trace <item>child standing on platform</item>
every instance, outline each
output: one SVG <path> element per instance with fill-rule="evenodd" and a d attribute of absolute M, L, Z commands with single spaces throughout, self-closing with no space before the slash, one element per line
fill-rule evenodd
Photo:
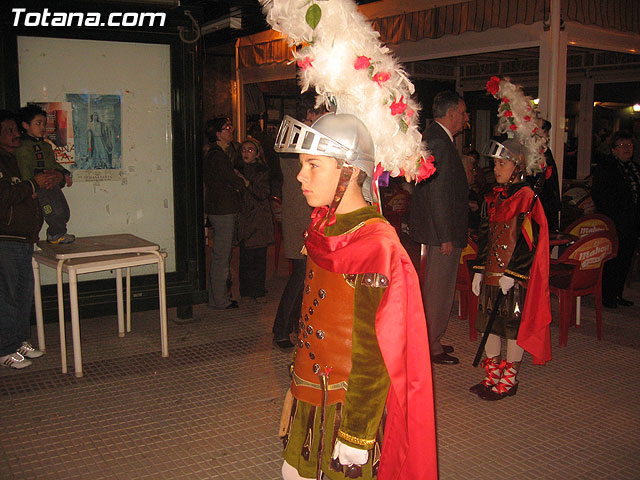
<path fill-rule="evenodd" d="M 58 177 L 57 185 L 50 189 L 40 189 L 37 193 L 37 198 L 48 226 L 47 233 L 47 241 L 52 244 L 63 244 L 72 243 L 75 239 L 74 235 L 67 233 L 67 226 L 70 216 L 70 210 L 64 194 L 61 189 L 65 186 L 70 187 L 73 182 L 70 172 L 56 162 L 53 150 L 45 136 L 45 131 L 47 119 L 46 112 L 36 105 L 28 105 L 20 110 L 19 115 L 21 126 L 24 132 L 21 145 L 15 152 L 23 181 L 32 180 L 36 174 L 45 172 L 53 174 Z"/>

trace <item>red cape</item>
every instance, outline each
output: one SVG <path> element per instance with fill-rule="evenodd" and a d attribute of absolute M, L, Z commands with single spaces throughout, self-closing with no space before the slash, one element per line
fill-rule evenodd
<path fill-rule="evenodd" d="M 323 221 L 327 208 L 314 210 L 305 242 L 308 255 L 321 267 L 330 271 L 354 274 L 367 273 L 379 273 L 385 275 L 390 281 L 376 313 L 376 333 L 381 352 L 392 383 L 387 399 L 387 414 L 381 460 L 378 476 L 378 480 L 417 480 L 438 479 L 432 379 L 428 337 L 418 278 L 410 258 L 402 246 L 393 227 L 383 222 L 370 223 L 351 233 L 328 237 L 315 228 Z"/>
<path fill-rule="evenodd" d="M 533 363 L 542 365 L 551 360 L 551 347 L 549 326 L 551 322 L 550 295 L 548 282 L 549 276 L 549 238 L 547 220 L 540 202 L 537 198 L 535 204 L 530 214 L 531 221 L 537 223 L 539 227 L 538 241 L 527 284 L 527 293 L 517 340 L 518 345 L 531 354 Z M 489 211 L 491 221 L 505 221 L 522 212 L 527 212 L 530 208 L 534 193 L 529 187 L 523 187 L 509 197 L 497 208 L 493 211 Z M 487 205 L 496 204 L 495 199 L 498 192 L 487 195 Z"/>

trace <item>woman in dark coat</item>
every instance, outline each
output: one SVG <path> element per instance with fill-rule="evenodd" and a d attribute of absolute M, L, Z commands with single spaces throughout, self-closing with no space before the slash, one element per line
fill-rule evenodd
<path fill-rule="evenodd" d="M 241 297 L 254 299 L 260 303 L 265 303 L 266 290 L 265 286 L 267 246 L 274 241 L 274 230 L 273 219 L 269 199 L 270 194 L 269 173 L 262 148 L 259 142 L 253 138 L 249 138 L 241 144 L 237 166 L 246 186 L 242 192 L 242 207 L 239 220 L 238 237 L 240 244 L 239 270 L 240 290 Z"/>
<path fill-rule="evenodd" d="M 598 212 L 610 217 L 616 228 L 619 244 L 617 257 L 608 261 L 604 267 L 602 281 L 602 304 L 608 308 L 615 308 L 619 305 L 624 306 L 630 306 L 634 303 L 622 297 L 624 286 L 640 231 L 640 170 L 632 160 L 634 146 L 632 133 L 621 131 L 615 133 L 612 140 L 612 156 L 598 165 L 594 172 L 593 177 L 592 197 Z"/>

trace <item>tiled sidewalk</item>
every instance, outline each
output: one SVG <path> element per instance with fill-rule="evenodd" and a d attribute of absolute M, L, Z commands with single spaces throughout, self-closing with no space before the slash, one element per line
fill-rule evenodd
<path fill-rule="evenodd" d="M 161 358 L 157 311 L 134 313 L 132 333 L 118 339 L 115 316 L 82 320 L 84 378 L 61 374 L 57 324 L 46 324 L 47 354 L 24 371 L 0 369 L 0 479 L 205 479 L 256 480 L 280 478 L 280 442 L 276 437 L 281 401 L 288 384 L 287 366 L 291 357 L 271 345 L 271 324 L 286 277 L 281 274 L 270 277 L 268 304 L 242 305 L 240 309 L 226 312 L 210 311 L 203 305 L 194 307 L 194 322 L 179 324 L 174 321 L 176 310 L 169 310 L 169 358 Z M 595 340 L 594 311 L 589 299 L 583 301 L 582 328 L 570 330 L 567 348 L 557 348 L 557 326 L 552 325 L 553 361 L 544 367 L 530 365 L 530 356 L 525 356 L 517 396 L 495 403 L 483 402 L 466 390 L 481 378 L 481 371 L 470 366 L 477 344 L 468 341 L 466 322 L 452 318 L 446 338 L 463 362 L 457 366 L 434 366 L 440 474 L 442 480 L 465 479 L 640 479 L 640 409 L 637 382 L 640 377 L 640 307 L 604 311 L 604 341 Z M 627 295 L 640 305 L 640 288 L 636 287 Z"/>

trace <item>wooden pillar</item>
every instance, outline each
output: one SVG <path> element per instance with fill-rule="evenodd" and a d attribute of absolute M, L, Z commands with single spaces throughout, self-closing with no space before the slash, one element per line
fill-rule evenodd
<path fill-rule="evenodd" d="M 590 173 L 592 147 L 593 125 L 594 79 L 587 75 L 581 80 L 580 99 L 579 121 L 578 130 L 578 147 L 577 170 L 577 179 L 585 179 Z"/>
<path fill-rule="evenodd" d="M 552 123 L 552 128 L 550 134 L 550 147 L 557 165 L 559 178 L 562 179 L 564 152 L 564 133 L 566 92 L 567 50 L 567 33 L 560 30 L 560 0 L 551 0 L 551 24 L 549 30 L 542 33 L 540 44 L 539 76 L 540 96 L 540 109 L 543 116 Z M 562 181 L 559 186 L 562 188 Z"/>

